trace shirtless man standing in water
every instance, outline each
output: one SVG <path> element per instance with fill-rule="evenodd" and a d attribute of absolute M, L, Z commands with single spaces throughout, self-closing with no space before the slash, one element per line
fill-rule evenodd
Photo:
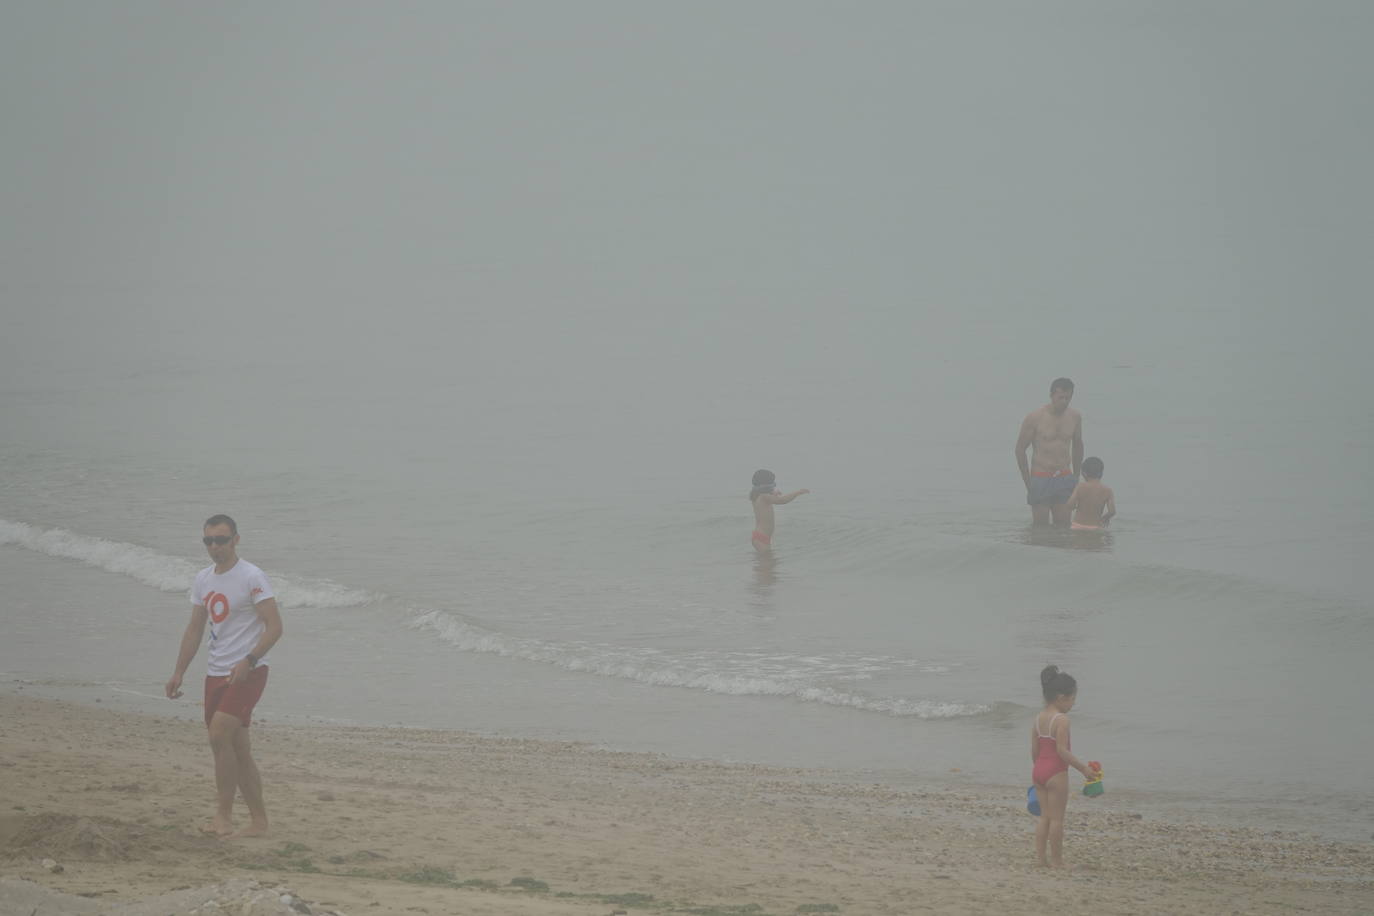
<path fill-rule="evenodd" d="M 1054 524 L 1064 526 L 1070 525 L 1069 498 L 1077 483 L 1084 455 L 1081 414 L 1068 406 L 1073 396 L 1073 382 L 1065 377 L 1052 382 L 1049 403 L 1028 414 L 1023 421 L 1014 451 L 1027 494 L 1027 502 L 1031 507 L 1033 524 L 1042 525 L 1049 522 L 1052 514 Z M 1031 460 L 1027 461 L 1027 448 L 1031 448 Z"/>

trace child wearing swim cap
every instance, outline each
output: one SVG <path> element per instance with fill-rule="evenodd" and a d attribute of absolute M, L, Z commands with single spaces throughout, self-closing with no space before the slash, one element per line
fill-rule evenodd
<path fill-rule="evenodd" d="M 761 469 L 755 472 L 752 479 L 752 486 L 749 496 L 754 509 L 756 524 L 751 536 L 751 541 L 756 551 L 763 553 L 771 550 L 771 539 L 775 529 L 774 506 L 788 503 L 801 495 L 810 493 L 809 489 L 800 489 L 784 495 L 778 491 L 774 474 L 771 470 Z"/>

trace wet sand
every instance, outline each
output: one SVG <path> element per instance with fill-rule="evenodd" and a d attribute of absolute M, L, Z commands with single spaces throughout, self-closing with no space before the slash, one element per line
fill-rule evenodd
<path fill-rule="evenodd" d="M 866 784 L 829 772 L 688 761 L 567 744 L 390 728 L 296 727 L 263 720 L 252 728 L 273 827 L 267 838 L 220 840 L 199 832 L 211 812 L 213 770 L 202 727 L 192 722 L 26 696 L 12 688 L 0 694 L 0 877 L 0 915 L 34 909 L 30 900 L 44 889 L 81 898 L 50 896 L 39 913 L 141 912 L 139 901 L 214 884 L 239 902 L 254 881 L 265 900 L 287 890 L 317 913 L 606 914 L 610 913 L 787 914 L 997 913 L 1021 909 L 1069 914 L 1374 912 L 1374 843 L 1340 843 L 1280 832 L 1155 821 L 1108 802 L 1071 798 L 1065 851 L 1073 870 L 1049 873 L 1034 864 L 1033 820 L 1016 801 L 1025 788 L 949 783 L 914 790 Z M 272 912 L 224 898 L 218 912 Z M 209 909 L 165 898 L 160 913 Z"/>

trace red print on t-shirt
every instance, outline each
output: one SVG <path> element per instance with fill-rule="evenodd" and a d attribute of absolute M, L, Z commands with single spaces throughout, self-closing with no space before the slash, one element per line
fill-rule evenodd
<path fill-rule="evenodd" d="M 206 597 L 205 605 L 213 622 L 221 623 L 229 616 L 229 600 L 226 594 L 211 591 Z"/>

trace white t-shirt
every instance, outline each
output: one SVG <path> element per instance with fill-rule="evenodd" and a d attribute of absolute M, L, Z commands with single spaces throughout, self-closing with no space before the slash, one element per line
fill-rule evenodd
<path fill-rule="evenodd" d="M 255 605 L 274 596 L 270 583 L 260 568 L 241 558 L 224 574 L 217 574 L 213 565 L 201 570 L 196 577 L 190 593 L 192 604 L 207 608 L 210 634 L 207 673 L 211 676 L 227 676 L 234 665 L 252 651 L 265 631 L 266 624 L 255 610 Z M 265 655 L 258 664 L 267 664 Z"/>

